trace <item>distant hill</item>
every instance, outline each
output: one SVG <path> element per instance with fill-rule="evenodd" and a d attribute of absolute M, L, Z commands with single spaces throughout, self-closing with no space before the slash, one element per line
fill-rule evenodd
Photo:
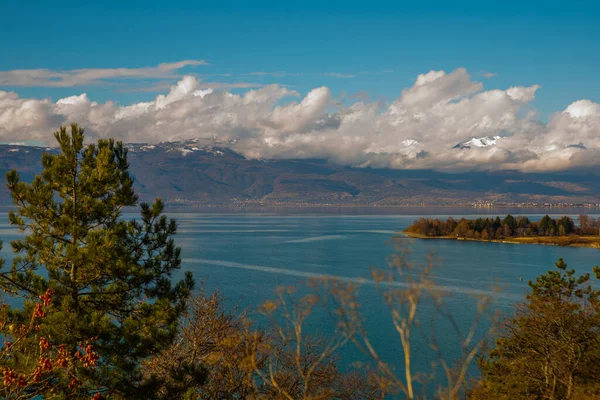
<path fill-rule="evenodd" d="M 400 205 L 440 205 L 469 204 L 477 202 L 525 203 L 600 203 L 600 175 L 587 172 L 544 173 L 534 174 L 511 171 L 446 173 L 428 170 L 398 170 L 344 167 L 321 160 L 256 160 L 248 159 L 226 147 L 192 141 L 128 145 L 131 169 L 141 198 L 146 201 L 160 196 L 168 203 L 227 205 L 243 203 L 306 205 L 320 204 L 389 206 Z M 40 158 L 44 151 L 57 151 L 49 148 L 9 145 L 0 145 L 0 172 L 3 176 L 11 168 L 16 168 L 26 181 L 41 170 Z M 0 188 L 0 203 L 7 203 L 11 200 L 7 190 L 3 184 Z"/>

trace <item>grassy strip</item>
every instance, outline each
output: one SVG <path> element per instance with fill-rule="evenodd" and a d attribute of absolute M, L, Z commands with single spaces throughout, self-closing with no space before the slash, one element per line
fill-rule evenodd
<path fill-rule="evenodd" d="M 396 238 L 408 237 L 408 238 L 431 239 L 438 239 L 464 241 L 489 242 L 500 243 L 523 244 L 534 244 L 547 245 L 596 248 L 600 249 L 600 236 L 581 236 L 577 235 L 561 236 L 542 236 L 520 237 L 510 237 L 503 239 L 493 239 L 489 240 L 470 238 L 457 237 L 448 235 L 444 236 L 428 236 L 416 233 L 408 232 L 405 231 L 401 233 L 406 236 L 397 236 Z"/>

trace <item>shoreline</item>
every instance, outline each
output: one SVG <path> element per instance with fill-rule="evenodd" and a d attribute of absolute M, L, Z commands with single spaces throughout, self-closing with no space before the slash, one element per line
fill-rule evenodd
<path fill-rule="evenodd" d="M 521 207 L 481 208 L 469 206 L 362 206 L 346 205 L 342 206 L 332 205 L 321 205 L 299 206 L 288 205 L 284 206 L 250 206 L 238 207 L 213 205 L 190 207 L 182 205 L 174 206 L 168 203 L 165 211 L 174 213 L 185 212 L 195 212 L 213 214 L 223 213 L 228 214 L 253 214 L 294 215 L 305 214 L 328 215 L 402 215 L 410 216 L 439 215 L 452 215 L 456 216 L 469 215 L 494 216 L 509 213 L 513 215 L 540 215 L 549 214 L 554 216 L 569 215 L 577 215 L 583 213 L 600 216 L 600 209 L 564 207 Z"/>
<path fill-rule="evenodd" d="M 410 232 L 402 231 L 400 235 L 394 236 L 394 239 L 428 239 L 463 241 L 468 241 L 488 243 L 521 244 L 527 244 L 553 246 L 572 247 L 582 247 L 600 249 L 600 236 L 578 236 L 574 237 L 566 236 L 540 236 L 516 237 L 504 239 L 491 239 L 487 240 L 481 239 L 447 236 L 427 236 Z M 562 243 L 560 242 L 562 238 Z"/>

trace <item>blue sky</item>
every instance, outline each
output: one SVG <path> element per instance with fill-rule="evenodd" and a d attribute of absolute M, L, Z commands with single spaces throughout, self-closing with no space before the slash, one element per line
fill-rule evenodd
<path fill-rule="evenodd" d="M 210 65 L 183 68 L 180 72 L 194 73 L 205 81 L 260 84 L 279 83 L 303 93 L 322 85 L 328 86 L 334 94 L 365 91 L 373 98 L 392 100 L 413 83 L 418 74 L 440 69 L 448 72 L 464 66 L 475 80 L 482 81 L 486 89 L 503 88 L 518 85 L 541 85 L 534 104 L 543 116 L 563 109 L 575 100 L 584 99 L 600 102 L 600 81 L 597 77 L 600 64 L 600 7 L 596 1 L 550 1 L 376 2 L 335 1 L 271 2 L 267 1 L 171 2 L 136 1 L 66 2 L 2 1 L 0 7 L 3 17 L 0 26 L 0 71 L 23 69 L 138 68 L 182 60 L 206 60 Z M 168 89 L 148 91 L 149 82 L 142 81 L 128 86 L 84 85 L 62 88 L 2 86 L 0 90 L 13 90 L 23 97 L 50 97 L 54 99 L 85 92 L 96 101 L 112 100 L 124 104 L 151 99 Z M 247 75 L 254 72 L 285 72 L 275 76 Z M 497 75 L 488 79 L 478 75 L 483 70 Z"/>
<path fill-rule="evenodd" d="M 596 170 L 600 165 L 600 1 L 581 0 L 561 1 L 349 1 L 159 1 L 0 1 L 0 143 L 55 143 L 51 134 L 59 125 L 77 121 L 85 127 L 89 141 L 108 136 L 127 142 L 151 143 L 195 139 L 227 145 L 249 158 L 321 158 L 347 165 L 399 168 L 432 168 L 442 170 L 516 169 L 524 171 Z"/>

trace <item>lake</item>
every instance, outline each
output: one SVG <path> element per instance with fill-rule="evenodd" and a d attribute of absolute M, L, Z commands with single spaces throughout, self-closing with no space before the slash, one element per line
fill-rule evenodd
<path fill-rule="evenodd" d="M 386 268 L 386 260 L 395 250 L 389 243 L 392 237 L 422 215 L 302 215 L 178 213 L 170 214 L 178 220 L 179 230 L 176 241 L 182 248 L 183 270 L 192 271 L 197 281 L 210 291 L 217 288 L 232 302 L 252 311 L 265 300 L 275 298 L 274 289 L 282 285 L 300 285 L 311 277 L 334 276 L 350 280 L 364 278 L 360 297 L 368 331 L 379 352 L 393 365 L 398 365 L 401 358 L 401 349 L 386 308 L 371 279 L 370 268 Z M 527 288 L 527 281 L 552 268 L 555 261 L 561 256 L 581 274 L 600 263 L 600 251 L 596 249 L 512 244 L 402 239 L 411 250 L 414 260 L 422 261 L 431 250 L 440 258 L 440 268 L 436 270 L 436 283 L 450 294 L 448 306 L 462 330 L 469 329 L 473 315 L 474 295 L 485 294 L 493 295 L 494 307 L 510 315 L 512 306 L 523 298 Z M 441 321 L 435 333 L 449 359 L 457 355 L 455 337 L 448 324 Z M 427 370 L 433 355 L 418 337 L 415 342 L 414 363 L 417 369 Z M 331 320 L 323 313 L 318 313 L 308 321 L 308 331 L 326 335 L 331 330 Z M 5 242 L 4 257 L 10 258 L 8 241 L 18 236 L 18 232 L 9 226 L 4 212 L 0 217 L 0 238 Z M 353 347 L 349 346 L 342 351 L 342 363 L 346 365 L 362 357 Z M 424 304 L 419 315 L 424 322 L 434 314 L 433 306 Z M 475 218 L 480 215 L 454 214 L 454 218 Z M 544 215 L 528 213 L 534 221 Z M 492 292 L 499 287 L 503 289 L 498 295 Z M 450 216 L 437 214 L 437 219 Z M 264 321 L 256 315 L 258 321 Z"/>

